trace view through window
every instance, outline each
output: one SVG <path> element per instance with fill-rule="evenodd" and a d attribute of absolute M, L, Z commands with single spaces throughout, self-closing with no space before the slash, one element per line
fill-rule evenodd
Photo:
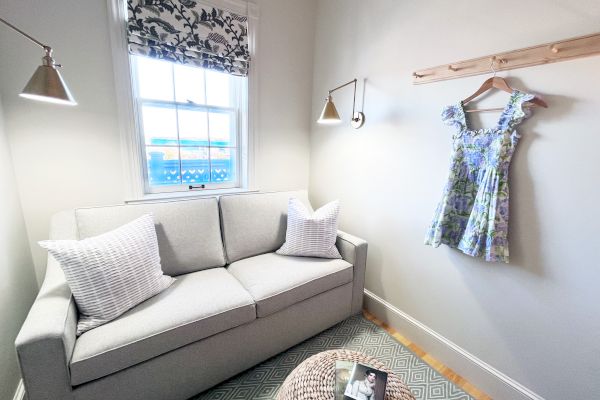
<path fill-rule="evenodd" d="M 240 160 L 242 132 L 241 119 L 244 114 L 242 110 L 246 78 L 210 70 L 136 55 L 132 55 L 134 90 L 142 148 L 146 162 L 145 169 L 146 188 L 149 193 L 188 190 L 190 185 L 195 187 L 203 185 L 207 188 L 228 188 L 239 187 L 242 170 Z"/>

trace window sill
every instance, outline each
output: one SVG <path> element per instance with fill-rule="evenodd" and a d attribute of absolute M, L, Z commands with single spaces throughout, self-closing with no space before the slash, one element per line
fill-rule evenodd
<path fill-rule="evenodd" d="M 160 193 L 143 195 L 142 198 L 125 200 L 125 204 L 135 204 L 148 202 L 167 201 L 201 198 L 230 194 L 256 193 L 260 191 L 253 189 L 231 188 L 229 189 L 209 189 L 185 192 L 180 192 Z"/>

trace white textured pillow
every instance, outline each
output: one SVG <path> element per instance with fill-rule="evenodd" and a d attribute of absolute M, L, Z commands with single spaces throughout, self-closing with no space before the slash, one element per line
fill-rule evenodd
<path fill-rule="evenodd" d="M 325 205 L 313 213 L 308 210 L 301 201 L 295 198 L 290 198 L 288 205 L 288 215 L 286 236 L 286 240 L 283 246 L 275 253 L 283 255 L 316 257 L 327 258 L 341 258 L 340 254 L 335 245 L 337 234 L 337 229 L 339 210 L 339 202 L 336 200 Z"/>
<path fill-rule="evenodd" d="M 169 287 L 175 279 L 163 274 L 160 263 L 159 249 L 152 214 L 147 214 L 112 231 L 93 237 L 81 240 L 51 240 L 38 242 L 60 263 L 81 315 L 77 327 L 77 335 L 115 319 L 129 309 Z"/>

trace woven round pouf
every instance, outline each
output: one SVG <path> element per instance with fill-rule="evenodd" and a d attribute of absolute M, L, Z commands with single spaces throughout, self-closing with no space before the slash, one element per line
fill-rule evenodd
<path fill-rule="evenodd" d="M 285 380 L 277 395 L 277 400 L 332 400 L 334 395 L 335 377 L 335 367 L 336 361 L 350 361 L 368 365 L 388 373 L 385 397 L 386 400 L 415 400 L 407 386 L 382 363 L 370 356 L 357 352 L 343 349 L 322 352 L 307 359 L 295 368 Z"/>

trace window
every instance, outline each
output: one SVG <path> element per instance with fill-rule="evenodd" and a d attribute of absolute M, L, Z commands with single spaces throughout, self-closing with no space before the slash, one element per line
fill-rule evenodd
<path fill-rule="evenodd" d="M 167 2 L 156 0 L 109 0 L 109 26 L 122 146 L 127 201 L 142 201 L 160 198 L 198 195 L 189 192 L 207 190 L 212 193 L 254 190 L 254 165 L 256 141 L 253 136 L 253 130 L 256 99 L 256 68 L 250 65 L 256 58 L 256 32 L 259 11 L 257 6 L 244 0 L 212 0 L 203 2 L 176 0 Z"/>
<path fill-rule="evenodd" d="M 247 169 L 245 155 L 247 139 L 246 126 L 247 78 L 182 64 L 136 55 L 130 55 L 132 71 L 132 85 L 141 153 L 145 193 L 157 193 L 187 191 L 198 188 L 217 189 L 242 187 Z"/>

